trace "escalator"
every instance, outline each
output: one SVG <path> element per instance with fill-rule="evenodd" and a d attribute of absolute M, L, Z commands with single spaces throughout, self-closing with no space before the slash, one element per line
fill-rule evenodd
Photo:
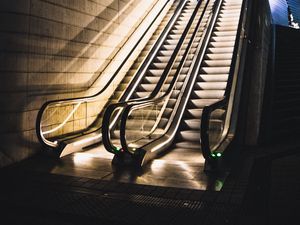
<path fill-rule="evenodd" d="M 200 132 L 202 111 L 204 107 L 220 100 L 225 94 L 233 53 L 239 20 L 242 2 L 241 0 L 228 0 L 223 2 L 205 54 L 188 103 L 186 108 L 181 126 L 175 146 L 174 152 L 176 152 L 178 147 L 180 150 L 182 147 L 189 146 L 188 149 L 192 151 L 196 151 L 200 149 Z M 226 114 L 224 109 L 217 109 L 212 116 L 212 122 L 214 129 L 221 130 Z M 211 139 L 218 139 L 215 137 Z"/>
<path fill-rule="evenodd" d="M 157 86 L 156 84 L 160 82 L 160 80 L 164 81 L 161 87 L 162 87 L 158 95 L 163 95 L 170 86 L 172 81 L 176 75 L 177 68 L 179 68 L 185 51 L 190 47 L 190 52 L 181 69 L 181 73 L 177 79 L 176 88 L 170 97 L 169 103 L 164 106 L 158 106 L 155 111 L 146 109 L 139 111 L 134 115 L 130 115 L 136 119 L 136 120 L 131 119 L 126 126 L 128 133 L 127 137 L 134 140 L 140 136 L 141 131 L 151 129 L 156 122 L 158 109 L 162 111 L 160 107 L 164 108 L 158 127 L 162 127 L 165 126 L 172 111 L 172 108 L 180 92 L 180 90 L 188 73 L 198 45 L 199 44 L 204 30 L 207 23 L 208 15 L 210 13 L 211 7 L 213 1 L 205 1 L 201 2 L 198 2 L 199 9 L 192 11 L 191 6 L 183 11 L 190 14 L 175 24 L 169 35 L 170 39 L 166 41 L 158 55 L 154 61 L 151 68 L 148 72 L 146 77 L 142 80 L 141 84 L 133 94 L 134 98 L 147 101 L 148 96 L 154 96 L 154 90 Z M 120 130 L 120 124 L 117 124 L 112 135 L 112 142 L 115 144 L 120 146 L 120 142 L 119 140 L 121 131 Z M 173 62 L 170 59 L 175 49 L 181 46 L 179 53 L 170 69 L 165 69 Z M 187 46 L 191 39 L 193 31 L 196 29 L 196 24 L 201 22 L 201 26 L 197 27 L 198 31 L 191 46 Z M 189 30 L 187 24 L 192 12 L 195 14 L 195 19 L 190 19 L 191 23 Z M 181 35 L 185 29 L 190 31 L 186 34 L 186 38 Z M 185 41 L 181 44 L 177 43 L 180 38 Z M 140 124 L 141 127 L 136 128 L 135 124 Z M 167 75 L 165 79 L 162 78 L 165 74 Z M 206 14 L 203 13 L 205 8 Z M 194 0 L 194 8 L 196 2 Z"/>
<path fill-rule="evenodd" d="M 188 155 L 190 151 L 193 158 L 194 154 L 203 155 L 207 161 L 220 157 L 224 150 L 215 151 L 225 140 L 232 114 L 237 113 L 233 109 L 233 101 L 236 94 L 237 82 L 241 83 L 241 78 L 237 81 L 237 75 L 242 67 L 241 53 L 244 47 L 242 38 L 245 32 L 246 20 L 246 1 L 240 0 L 216 0 L 209 3 L 202 21 L 194 32 L 194 38 L 188 45 L 192 47 L 186 51 L 186 58 L 182 57 L 178 67 L 173 72 L 177 77 L 168 77 L 172 82 L 173 87 L 161 85 L 161 95 L 156 95 L 153 99 L 143 102 L 129 103 L 118 110 L 123 112 L 116 126 L 105 125 L 103 130 L 104 144 L 107 150 L 115 154 L 115 159 L 122 162 L 128 159 L 139 165 L 143 165 L 164 152 L 171 152 L 168 154 L 177 154 Z M 111 139 L 112 133 L 119 133 L 120 145 Z M 110 115 L 114 115 L 114 110 L 107 111 L 105 118 L 111 122 Z"/>
<path fill-rule="evenodd" d="M 172 56 L 174 46 L 176 46 L 189 19 L 194 12 L 200 13 L 204 8 L 203 4 L 198 3 L 194 0 L 175 0 L 163 20 L 129 70 L 115 90 L 113 95 L 106 100 L 105 90 L 109 87 L 117 84 L 112 83 L 113 78 L 118 75 L 114 74 L 112 77 L 100 92 L 90 97 L 67 99 L 51 101 L 45 103 L 39 112 L 36 125 L 37 135 L 42 144 L 60 157 L 82 149 L 82 148 L 101 141 L 101 129 L 103 114 L 104 110 L 98 110 L 96 114 L 93 112 L 89 114 L 88 110 L 91 105 L 95 104 L 97 108 L 104 109 L 111 103 L 127 101 L 134 99 L 147 99 L 148 95 L 154 90 L 157 82 L 161 81 L 161 76 L 164 70 L 165 65 L 169 62 Z M 68 127 L 75 124 L 79 124 L 78 129 L 68 130 Z M 57 121 L 57 117 L 61 114 L 63 119 Z M 178 61 L 173 61 L 176 68 Z M 172 57 L 177 60 L 181 58 Z M 78 116 L 78 121 L 75 120 Z"/>
<path fill-rule="evenodd" d="M 158 83 L 164 79 L 162 78 L 168 63 L 174 61 L 173 66 L 168 76 L 162 86 L 161 95 L 170 85 L 170 83 L 174 76 L 176 69 L 179 65 L 183 53 L 187 47 L 187 44 L 183 44 L 182 47 L 175 60 L 171 59 L 175 49 L 178 44 L 179 40 L 182 36 L 182 34 L 187 25 L 192 13 L 197 13 L 196 15 L 200 16 L 203 11 L 205 4 L 198 3 L 199 10 L 197 7 L 197 1 L 188 1 L 188 2 L 177 22 L 175 23 L 162 47 L 158 53 L 146 74 L 141 81 L 139 85 L 133 93 L 131 99 L 137 99 L 141 100 L 149 98 L 151 96 Z M 114 139 L 113 142 L 117 143 L 119 138 L 120 130 L 116 129 L 113 135 Z M 136 136 L 141 130 L 131 130 L 131 136 Z M 150 119 L 145 125 L 145 127 L 150 126 L 156 121 Z M 182 70 L 186 74 L 189 67 L 190 61 L 188 61 L 185 68 Z M 184 41 L 188 41 L 192 35 L 188 34 Z M 190 29 L 194 29 L 193 25 Z M 184 77 L 179 78 L 184 80 Z M 198 40 L 200 39 L 198 36 Z"/>

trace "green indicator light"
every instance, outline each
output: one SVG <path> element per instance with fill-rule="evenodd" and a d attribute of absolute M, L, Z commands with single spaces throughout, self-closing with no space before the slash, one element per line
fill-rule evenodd
<path fill-rule="evenodd" d="M 221 153 L 217 153 L 217 157 L 221 157 L 223 155 Z"/>
<path fill-rule="evenodd" d="M 211 155 L 212 157 L 216 157 L 216 156 L 213 152 Z"/>
<path fill-rule="evenodd" d="M 118 151 L 121 149 L 119 147 L 115 147 L 115 150 Z"/>

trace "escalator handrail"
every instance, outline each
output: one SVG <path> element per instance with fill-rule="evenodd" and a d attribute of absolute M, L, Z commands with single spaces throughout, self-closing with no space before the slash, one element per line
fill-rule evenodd
<path fill-rule="evenodd" d="M 111 152 L 111 149 L 116 149 L 111 142 L 110 137 L 110 129 L 119 117 L 121 115 L 121 121 L 123 121 L 122 116 L 123 118 L 123 111 L 130 106 L 147 103 L 150 99 L 151 100 L 157 96 L 161 89 L 161 88 L 169 74 L 173 66 L 184 41 L 192 23 L 198 11 L 198 9 L 202 3 L 202 0 L 200 0 L 197 4 L 191 17 L 184 31 L 182 36 L 181 36 L 169 61 L 153 91 L 151 92 L 149 96 L 142 98 L 125 101 L 109 105 L 106 109 L 103 119 L 104 122 L 102 126 L 102 133 L 103 143 L 106 149 Z M 115 109 L 121 108 L 113 123 L 110 124 L 110 119 Z M 172 88 L 170 83 L 168 90 Z M 122 151 L 126 151 L 126 149 L 122 149 Z M 174 77 L 172 81 L 174 83 Z M 182 65 L 183 67 L 183 62 Z"/>
<path fill-rule="evenodd" d="M 130 104 L 125 108 L 122 114 L 121 122 L 120 127 L 120 137 L 122 149 L 127 152 L 130 152 L 130 149 L 128 147 L 126 137 L 126 124 L 129 116 L 133 110 L 140 109 L 149 106 L 154 105 L 168 99 L 172 92 L 180 74 L 191 48 L 200 26 L 208 5 L 210 1 L 207 1 L 202 12 L 194 31 L 186 49 L 183 55 L 179 65 L 169 86 L 165 93 L 161 96 L 152 98 L 151 100 L 136 103 Z M 203 2 L 199 1 L 197 6 L 186 27 L 181 38 L 183 39 L 182 44 L 186 38 L 186 36 L 190 30 L 193 22 L 194 21 L 197 14 L 199 8 L 202 3 Z"/>
<path fill-rule="evenodd" d="M 210 161 L 212 158 L 211 153 L 212 155 L 212 151 L 210 147 L 209 138 L 209 122 L 210 116 L 213 111 L 222 107 L 225 107 L 228 101 L 228 99 L 224 96 L 223 98 L 212 104 L 204 107 L 202 111 L 201 120 L 200 131 L 201 147 L 203 155 L 204 158 Z"/>
<path fill-rule="evenodd" d="M 95 94 L 89 96 L 74 98 L 68 98 L 57 100 L 51 100 L 44 103 L 40 109 L 37 115 L 36 124 L 36 133 L 39 140 L 44 146 L 49 147 L 57 147 L 59 143 L 55 142 L 52 142 L 46 139 L 42 133 L 41 130 L 41 123 L 42 117 L 45 111 L 48 107 L 50 105 L 60 105 L 65 103 L 70 104 L 78 103 L 83 102 L 88 102 L 92 101 L 97 97 L 107 90 L 107 89 L 116 77 L 126 62 L 131 56 L 141 42 L 147 34 L 153 25 L 159 17 L 159 16 L 166 7 L 171 0 L 167 0 L 161 9 L 157 14 L 154 19 L 147 28 L 136 43 L 131 50 L 124 59 L 120 65 L 103 88 Z M 180 3 L 179 5 L 176 10 L 177 11 L 180 7 Z M 148 14 L 152 11 L 150 10 L 149 10 Z M 171 18 L 169 22 L 173 20 Z M 153 47 L 151 50 L 155 47 L 153 45 Z M 141 20 L 140 25 L 142 22 Z M 167 25 L 166 28 L 164 29 L 167 29 Z"/>
<path fill-rule="evenodd" d="M 218 150 L 222 143 L 224 143 L 229 136 L 229 128 L 231 124 L 231 111 L 226 110 L 226 117 L 223 131 L 221 139 L 216 146 L 212 149 L 209 142 L 209 122 L 211 114 L 214 110 L 227 107 L 231 105 L 232 107 L 235 97 L 235 93 L 232 93 L 232 87 L 237 84 L 232 81 L 237 78 L 238 73 L 244 69 L 239 68 L 240 65 L 236 61 L 240 59 L 242 52 L 242 48 L 247 37 L 245 34 L 248 27 L 246 23 L 249 12 L 248 8 L 252 1 L 244 0 L 242 4 L 241 9 L 235 43 L 234 46 L 233 57 L 231 63 L 228 79 L 228 82 L 225 91 L 224 97 L 216 102 L 210 105 L 205 106 L 202 112 L 200 132 L 201 143 L 200 143 L 204 158 L 209 162 L 213 162 L 216 158 L 211 153 L 220 151 Z M 232 135 L 231 139 L 234 137 Z M 243 38 L 243 40 L 240 39 Z"/>

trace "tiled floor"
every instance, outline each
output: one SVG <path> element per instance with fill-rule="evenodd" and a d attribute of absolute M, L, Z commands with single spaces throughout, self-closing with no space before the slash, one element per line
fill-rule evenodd
<path fill-rule="evenodd" d="M 279 225 L 288 223 L 288 221 L 292 224 L 299 224 L 300 195 L 300 154 L 290 156 L 277 159 L 273 161 L 271 169 L 271 177 L 269 199 L 269 217 L 269 223 L 273 225 Z M 288 210 L 283 210 L 287 208 Z"/>
<path fill-rule="evenodd" d="M 46 157 L 36 157 L 18 164 L 12 167 L 0 170 L 1 186 L 0 184 L 1 225 L 22 224 L 43 224 L 80 225 L 84 224 L 135 225 L 185 225 L 266 225 L 297 224 L 290 220 L 299 221 L 297 210 L 299 206 L 299 153 L 300 145 L 294 147 L 280 146 L 258 149 L 244 149 L 245 153 L 236 158 L 236 163 L 220 191 L 204 190 L 191 185 L 191 181 L 206 180 L 206 189 L 215 189 L 217 179 L 212 178 L 213 187 L 209 188 L 210 183 L 208 177 L 197 178 L 199 165 L 188 163 L 187 167 L 181 167 L 177 165 L 170 165 L 162 166 L 163 169 L 151 170 L 151 165 L 144 171 L 131 171 L 118 169 L 111 166 L 109 155 L 101 155 L 101 149 L 95 149 L 67 157 L 60 161 Z M 175 169 L 180 167 L 182 171 L 175 175 Z M 167 156 L 159 159 L 167 161 Z M 168 180 L 175 179 L 174 184 Z M 173 177 L 168 179 L 168 174 Z"/>
<path fill-rule="evenodd" d="M 197 152 L 185 154 L 184 149 L 180 152 L 174 153 L 170 152 L 154 160 L 143 168 L 134 168 L 113 166 L 111 162 L 113 155 L 105 150 L 102 144 L 89 150 L 75 153 L 58 160 L 45 157 L 37 159 L 28 160 L 25 167 L 30 170 L 55 174 L 104 180 L 111 180 L 121 182 L 139 184 L 181 188 L 201 190 L 221 190 L 226 174 L 217 177 L 215 176 L 209 176 L 203 172 L 204 160 L 200 152 Z"/>

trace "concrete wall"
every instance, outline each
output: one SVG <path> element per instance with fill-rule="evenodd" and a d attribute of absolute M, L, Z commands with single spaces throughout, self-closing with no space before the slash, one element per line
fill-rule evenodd
<path fill-rule="evenodd" d="M 266 93 L 266 81 L 268 73 L 268 62 L 271 60 L 270 55 L 272 44 L 273 27 L 271 23 L 272 21 L 270 5 L 268 0 L 256 0 L 254 6 L 254 13 L 251 21 L 252 31 L 250 34 L 250 39 L 248 45 L 248 55 L 246 71 L 247 77 L 244 82 L 244 95 L 248 100 L 244 102 L 244 106 L 247 112 L 245 118 L 243 118 L 243 122 L 245 122 L 245 138 L 244 143 L 247 145 L 255 145 L 259 144 L 259 138 L 261 130 L 264 97 Z"/>
<path fill-rule="evenodd" d="M 116 53 L 127 43 L 128 38 L 136 29 L 147 13 L 159 0 L 63 0 L 0 0 L 0 74 L 0 106 L 0 167 L 26 158 L 37 152 L 40 146 L 37 142 L 35 131 L 35 122 L 37 113 L 42 104 L 47 100 L 58 99 L 69 97 L 84 96 L 96 92 L 99 87 L 97 80 L 108 69 L 110 64 L 115 62 Z"/>
<path fill-rule="evenodd" d="M 291 145 L 298 142 L 300 130 L 300 77 L 299 79 L 300 69 L 299 65 L 300 59 L 300 48 L 298 44 L 300 38 L 300 34 L 299 30 L 281 26 L 275 26 L 275 44 L 274 48 L 276 53 L 273 57 L 274 68 L 269 75 L 267 82 L 269 95 L 265 102 L 265 113 L 263 121 L 265 121 L 264 132 L 264 139 L 266 144 L 283 143 Z"/>

